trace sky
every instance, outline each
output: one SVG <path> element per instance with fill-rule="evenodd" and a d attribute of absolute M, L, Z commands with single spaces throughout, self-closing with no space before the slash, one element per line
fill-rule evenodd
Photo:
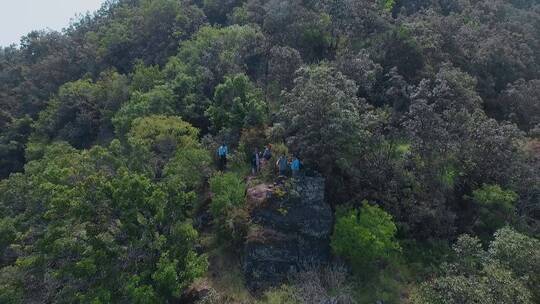
<path fill-rule="evenodd" d="M 0 0 L 0 46 L 7 46 L 13 43 L 18 44 L 21 37 L 33 30 L 47 29 L 60 30 L 69 25 L 71 19 L 80 13 L 92 12 L 99 9 L 104 0 Z"/>

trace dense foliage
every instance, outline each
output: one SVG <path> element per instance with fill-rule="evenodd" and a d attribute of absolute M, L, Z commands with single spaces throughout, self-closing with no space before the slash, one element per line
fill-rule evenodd
<path fill-rule="evenodd" d="M 504 228 L 495 233 L 494 240 L 490 243 L 488 251 L 484 251 L 478 239 L 467 235 L 460 236 L 453 248 L 457 259 L 455 263 L 450 264 L 443 275 L 429 282 L 422 284 L 413 297 L 413 303 L 534 303 L 532 292 L 538 293 L 537 287 L 539 282 L 538 272 L 540 251 L 540 242 L 536 239 L 530 238 L 509 228 Z M 527 285 L 532 288 L 527 290 Z"/>
<path fill-rule="evenodd" d="M 368 269 L 379 259 L 387 259 L 400 250 L 398 243 L 395 239 L 396 227 L 392 220 L 391 216 L 376 206 L 371 206 L 365 203 L 358 213 L 354 210 L 337 217 L 331 244 L 334 252 L 339 256 L 346 258 L 359 271 Z"/>
<path fill-rule="evenodd" d="M 540 2 L 530 0 L 110 0 L 97 12 L 79 18 L 62 32 L 34 31 L 21 38 L 19 46 L 0 47 L 0 303 L 174 303 L 197 278 L 209 276 L 205 245 L 208 233 L 238 251 L 247 220 L 244 174 L 251 151 L 273 142 L 276 154 L 288 151 L 302 159 L 306 170 L 320 172 L 326 179 L 326 199 L 338 210 L 353 210 L 337 214 L 332 244 L 335 255 L 352 267 L 351 280 L 362 294 L 382 290 L 376 298 L 391 302 L 408 300 L 408 286 L 416 286 L 410 298 L 418 303 L 530 303 L 539 300 L 538 240 L 540 228 Z M 215 149 L 224 142 L 230 147 L 230 172 L 215 173 Z M 262 298 L 271 303 L 296 292 L 288 285 Z M 205 211 L 211 217 L 210 229 L 198 222 Z M 260 174 L 273 179 L 270 166 Z"/>

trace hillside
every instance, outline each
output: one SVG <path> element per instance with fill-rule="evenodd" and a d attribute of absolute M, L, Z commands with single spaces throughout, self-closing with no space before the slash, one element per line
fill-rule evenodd
<path fill-rule="evenodd" d="M 35 30 L 21 38 L 20 46 L 0 48 L 0 303 L 254 303 L 258 304 L 369 303 L 456 303 L 540 303 L 540 0 L 109 0 L 97 12 L 79 18 L 61 32 Z"/>

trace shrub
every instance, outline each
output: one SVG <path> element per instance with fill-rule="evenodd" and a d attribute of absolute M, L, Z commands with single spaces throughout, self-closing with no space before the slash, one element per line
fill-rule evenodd
<path fill-rule="evenodd" d="M 303 303 L 329 303 L 352 304 L 356 303 L 352 295 L 353 286 L 349 284 L 347 272 L 346 268 L 338 264 L 333 264 L 324 267 L 308 269 L 293 276 L 293 284 L 296 296 Z"/>
<path fill-rule="evenodd" d="M 265 130 L 262 128 L 251 128 L 242 130 L 239 145 L 239 149 L 238 147 L 239 152 L 244 153 L 248 160 L 251 159 L 251 156 L 255 148 L 259 148 L 259 151 L 264 151 L 264 147 L 268 142 L 266 138 Z"/>
<path fill-rule="evenodd" d="M 212 196 L 212 201 L 210 206 L 210 210 L 213 216 L 219 232 L 222 232 L 230 238 L 236 239 L 241 236 L 235 236 L 235 227 L 237 227 L 236 223 L 242 218 L 247 220 L 247 216 L 243 216 L 237 209 L 241 209 L 245 202 L 245 198 L 246 186 L 243 180 L 237 175 L 233 173 L 218 173 L 209 180 Z"/>
<path fill-rule="evenodd" d="M 411 303 L 497 303 L 538 303 L 539 297 L 537 290 L 539 280 L 540 242 L 535 239 L 519 233 L 508 227 L 499 230 L 495 233 L 494 240 L 490 243 L 488 252 L 484 250 L 478 238 L 465 235 L 461 236 L 453 247 L 457 261 L 444 268 L 444 274 L 423 283 L 414 290 L 411 297 Z"/>
<path fill-rule="evenodd" d="M 216 131 L 226 128 L 230 128 L 238 130 L 245 127 L 261 126 L 266 119 L 267 111 L 266 106 L 262 98 L 262 91 L 256 88 L 246 75 L 238 74 L 226 78 L 223 83 L 216 86 L 213 101 L 206 111 L 206 115 L 212 124 L 213 129 Z"/>
<path fill-rule="evenodd" d="M 262 297 L 261 301 L 256 302 L 259 304 L 299 304 L 303 303 L 299 300 L 295 290 L 293 287 L 284 285 L 279 288 L 273 289 L 265 293 Z"/>
<path fill-rule="evenodd" d="M 475 225 L 476 230 L 483 239 L 489 238 L 497 229 L 501 228 L 505 225 L 511 223 L 515 218 L 515 204 L 519 196 L 513 191 L 503 189 L 498 185 L 484 185 L 473 192 L 473 200 L 479 209 L 479 217 Z"/>
<path fill-rule="evenodd" d="M 365 201 L 359 212 L 356 210 L 352 210 L 339 216 L 336 222 L 334 232 L 332 236 L 331 245 L 335 254 L 344 258 L 357 270 L 365 268 L 368 264 L 381 259 L 389 258 L 395 253 L 400 251 L 400 247 L 395 238 L 397 229 L 390 215 L 377 206 L 371 206 Z"/>
<path fill-rule="evenodd" d="M 277 173 L 276 169 L 275 164 L 280 155 L 288 155 L 288 149 L 286 145 L 282 143 L 277 144 L 271 144 L 272 158 L 268 161 L 267 165 L 262 168 L 260 175 L 262 180 L 265 181 L 270 182 L 274 180 Z"/>

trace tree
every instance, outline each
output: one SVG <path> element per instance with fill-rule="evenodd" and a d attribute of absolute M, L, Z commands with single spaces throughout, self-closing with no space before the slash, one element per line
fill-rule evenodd
<path fill-rule="evenodd" d="M 508 190 L 506 191 L 497 185 L 484 185 L 482 187 L 473 191 L 473 199 L 474 203 L 478 204 L 479 212 L 478 221 L 475 225 L 479 231 L 478 234 L 482 236 L 488 235 L 491 236 L 498 229 L 515 221 L 516 213 L 515 204 L 518 197 L 516 193 Z"/>
<path fill-rule="evenodd" d="M 232 26 L 222 28 L 210 27 L 209 26 L 201 28 L 190 40 L 183 43 L 176 57 L 186 65 L 186 69 L 182 71 L 188 75 L 196 75 L 200 77 L 197 84 L 199 90 L 204 94 L 210 98 L 214 92 L 214 89 L 218 84 L 223 82 L 225 76 L 241 73 L 244 73 L 254 78 L 262 71 L 262 57 L 264 50 L 265 37 L 257 27 L 245 25 L 245 26 L 232 25 Z"/>
<path fill-rule="evenodd" d="M 514 122 L 523 130 L 528 131 L 540 124 L 540 106 L 537 97 L 540 93 L 540 80 L 534 80 L 526 81 L 522 79 L 510 84 L 502 94 L 498 103 L 498 107 L 503 111 L 503 116 L 508 119 Z"/>
<path fill-rule="evenodd" d="M 113 137 L 113 129 L 111 119 L 122 103 L 128 100 L 130 93 L 127 78 L 115 72 L 109 71 L 101 74 L 99 79 L 95 82 L 88 79 L 84 79 L 64 84 L 60 89 L 57 95 L 51 99 L 46 109 L 40 113 L 39 119 L 36 121 L 35 134 L 46 142 L 50 140 L 63 140 L 78 148 L 87 148 L 99 141 L 103 142 Z"/>
<path fill-rule="evenodd" d="M 295 77 L 296 70 L 299 69 L 302 64 L 302 58 L 300 54 L 295 48 L 275 46 L 270 49 L 270 53 L 268 61 L 268 80 L 271 86 L 277 86 L 279 94 L 283 90 L 288 90 L 292 88 Z"/>
<path fill-rule="evenodd" d="M 512 180 L 520 170 L 518 164 L 523 155 L 519 147 L 522 136 L 515 126 L 497 122 L 487 117 L 481 109 L 481 99 L 475 89 L 475 82 L 460 71 L 447 66 L 441 68 L 434 81 L 425 79 L 411 93 L 412 102 L 407 117 L 403 122 L 407 131 L 411 146 L 411 153 L 406 165 L 413 175 L 417 190 L 414 195 L 416 200 L 424 201 L 428 209 L 424 214 L 438 215 L 432 222 L 439 223 L 429 228 L 423 225 L 426 221 L 413 220 L 417 215 L 410 213 L 410 221 L 424 226 L 416 233 L 431 231 L 427 234 L 448 233 L 451 235 L 457 228 L 470 229 L 476 220 L 476 207 L 463 198 L 472 196 L 472 191 L 484 184 L 497 184 L 504 188 L 513 189 Z M 457 215 L 457 222 L 453 223 L 443 214 L 448 211 Z M 441 225 L 442 221 L 449 225 Z M 440 231 L 436 233 L 430 229 Z"/>
<path fill-rule="evenodd" d="M 353 210 L 347 212 L 337 217 L 331 242 L 331 246 L 335 254 L 344 258 L 359 272 L 365 269 L 374 262 L 381 260 L 390 258 L 401 249 L 395 238 L 397 230 L 391 216 L 377 206 L 371 206 L 365 201 L 359 211 Z"/>
<path fill-rule="evenodd" d="M 21 171 L 26 161 L 24 151 L 27 140 L 32 130 L 32 120 L 28 117 L 18 119 L 5 119 L 6 125 L 2 128 L 2 132 L 0 134 L 0 179 L 8 177 L 10 173 Z"/>
<path fill-rule="evenodd" d="M 376 83 L 382 72 L 382 67 L 371 59 L 367 50 L 362 50 L 357 54 L 343 53 L 337 55 L 336 62 L 337 69 L 347 77 L 355 81 L 359 88 L 358 96 L 364 98 L 373 99 L 373 91 Z"/>
<path fill-rule="evenodd" d="M 27 163 L 25 174 L 17 174 L 1 182 L 0 210 L 2 235 L 2 250 L 18 248 L 13 259 L 3 260 L 0 266 L 0 294 L 15 302 L 47 301 L 52 302 L 138 302 L 151 301 L 164 302 L 178 300 L 181 291 L 206 271 L 206 258 L 194 252 L 194 247 L 198 235 L 187 216 L 194 203 L 196 196 L 187 189 L 171 192 L 165 184 L 154 182 L 145 175 L 129 170 L 125 165 L 126 161 L 112 144 L 111 150 L 97 146 L 88 151 L 78 151 L 65 144 L 53 144 L 48 146 L 42 159 Z M 16 218 L 17 226 L 10 225 L 9 218 Z M 142 139 L 146 142 L 154 142 L 148 136 Z"/>
<path fill-rule="evenodd" d="M 536 238 L 530 237 L 520 233 L 508 227 L 506 227 L 497 231 L 494 235 L 494 240 L 490 243 L 488 251 L 489 258 L 497 261 L 502 266 L 510 270 L 528 286 L 534 297 L 535 301 L 540 300 L 540 292 L 537 287 L 540 282 L 540 241 Z"/>
<path fill-rule="evenodd" d="M 360 139 L 360 129 L 361 113 L 366 110 L 365 102 L 356 97 L 357 87 L 355 83 L 327 65 L 319 65 L 302 68 L 298 71 L 298 77 L 295 81 L 295 86 L 291 91 L 285 94 L 286 101 L 280 114 L 281 119 L 286 130 L 287 144 L 292 151 L 297 154 L 305 161 L 306 165 L 314 166 L 329 177 L 335 169 L 339 169 L 341 163 L 353 155 L 356 145 Z"/>
<path fill-rule="evenodd" d="M 146 168 L 156 178 L 161 178 L 163 173 L 164 168 L 172 158 L 179 154 L 192 150 L 196 154 L 201 154 L 198 139 L 198 130 L 186 122 L 177 117 L 155 115 L 135 119 L 129 132 L 127 137 L 132 153 L 132 160 L 134 165 L 139 168 Z M 180 160 L 178 157 L 175 158 L 176 166 Z M 199 164 L 193 164 L 195 167 Z M 205 163 L 202 159 L 198 159 Z"/>
<path fill-rule="evenodd" d="M 80 80 L 62 86 L 57 97 L 50 102 L 46 111 L 41 112 L 36 128 L 37 132 L 42 133 L 48 138 L 56 138 L 67 141 L 74 146 L 80 148 L 88 148 L 96 138 L 99 130 L 100 112 L 100 108 L 97 90 L 97 86 L 89 80 Z"/>
<path fill-rule="evenodd" d="M 211 24 L 220 24 L 225 25 L 230 17 L 230 16 L 234 9 L 240 6 L 245 0 L 228 0 L 224 1 L 214 0 L 202 0 L 202 8 L 205 14 L 208 18 Z"/>
<path fill-rule="evenodd" d="M 262 100 L 262 92 L 251 83 L 246 75 L 238 74 L 230 77 L 226 77 L 224 82 L 216 87 L 212 104 L 208 107 L 206 114 L 212 124 L 212 128 L 216 131 L 227 129 L 239 130 L 245 128 L 261 126 L 266 119 L 267 110 L 266 106 Z"/>
<path fill-rule="evenodd" d="M 289 1 L 281 0 L 253 0 L 245 2 L 245 14 L 249 22 L 257 23 L 274 45 L 288 46 L 298 50 L 306 62 L 314 62 L 324 58 L 329 54 L 329 50 L 331 43 L 331 19 L 329 15 L 315 8 L 314 2 L 306 2 L 298 0 Z M 284 23 L 288 25 L 288 30 L 284 31 L 282 27 Z"/>
<path fill-rule="evenodd" d="M 456 255 L 456 262 L 448 266 L 444 275 L 423 283 L 413 292 L 412 303 L 527 303 L 534 303 L 533 293 L 538 298 L 536 287 L 538 276 L 536 271 L 539 264 L 537 256 L 540 249 L 540 242 L 536 239 L 525 236 L 509 228 L 502 228 L 494 234 L 495 239 L 490 243 L 490 248 L 487 252 L 483 250 L 479 239 L 465 235 L 460 237 L 453 248 Z"/>
<path fill-rule="evenodd" d="M 164 84 L 165 76 L 163 72 L 158 65 L 145 66 L 143 62 L 138 62 L 135 66 L 132 74 L 131 75 L 131 87 L 132 91 L 138 91 L 144 93 L 148 92 L 156 86 Z"/>
<path fill-rule="evenodd" d="M 234 173 L 217 173 L 209 180 L 210 190 L 212 194 L 212 200 L 210 206 L 210 211 L 215 221 L 215 226 L 218 230 L 218 236 L 232 245 L 238 245 L 242 241 L 247 229 L 247 216 L 242 212 L 245 202 L 246 186 L 242 179 Z"/>
<path fill-rule="evenodd" d="M 170 87 L 163 85 L 155 87 L 150 91 L 146 93 L 136 92 L 133 93 L 129 101 L 122 106 L 116 113 L 112 120 L 117 134 L 121 136 L 127 133 L 130 129 L 134 120 L 140 117 L 152 115 L 174 115 L 176 111 L 177 101 L 175 94 Z"/>
<path fill-rule="evenodd" d="M 186 39 L 200 28 L 204 22 L 204 15 L 197 7 L 171 0 L 162 0 L 154 1 L 144 0 L 135 2 L 129 1 L 122 1 L 114 3 L 110 3 L 100 11 L 101 15 L 96 18 L 99 22 L 94 23 L 92 28 L 84 34 L 84 38 L 95 46 L 95 54 L 107 65 L 115 67 L 122 73 L 130 72 L 137 60 L 142 60 L 146 64 L 164 64 L 170 56 L 174 55 L 178 48 L 178 41 Z"/>

